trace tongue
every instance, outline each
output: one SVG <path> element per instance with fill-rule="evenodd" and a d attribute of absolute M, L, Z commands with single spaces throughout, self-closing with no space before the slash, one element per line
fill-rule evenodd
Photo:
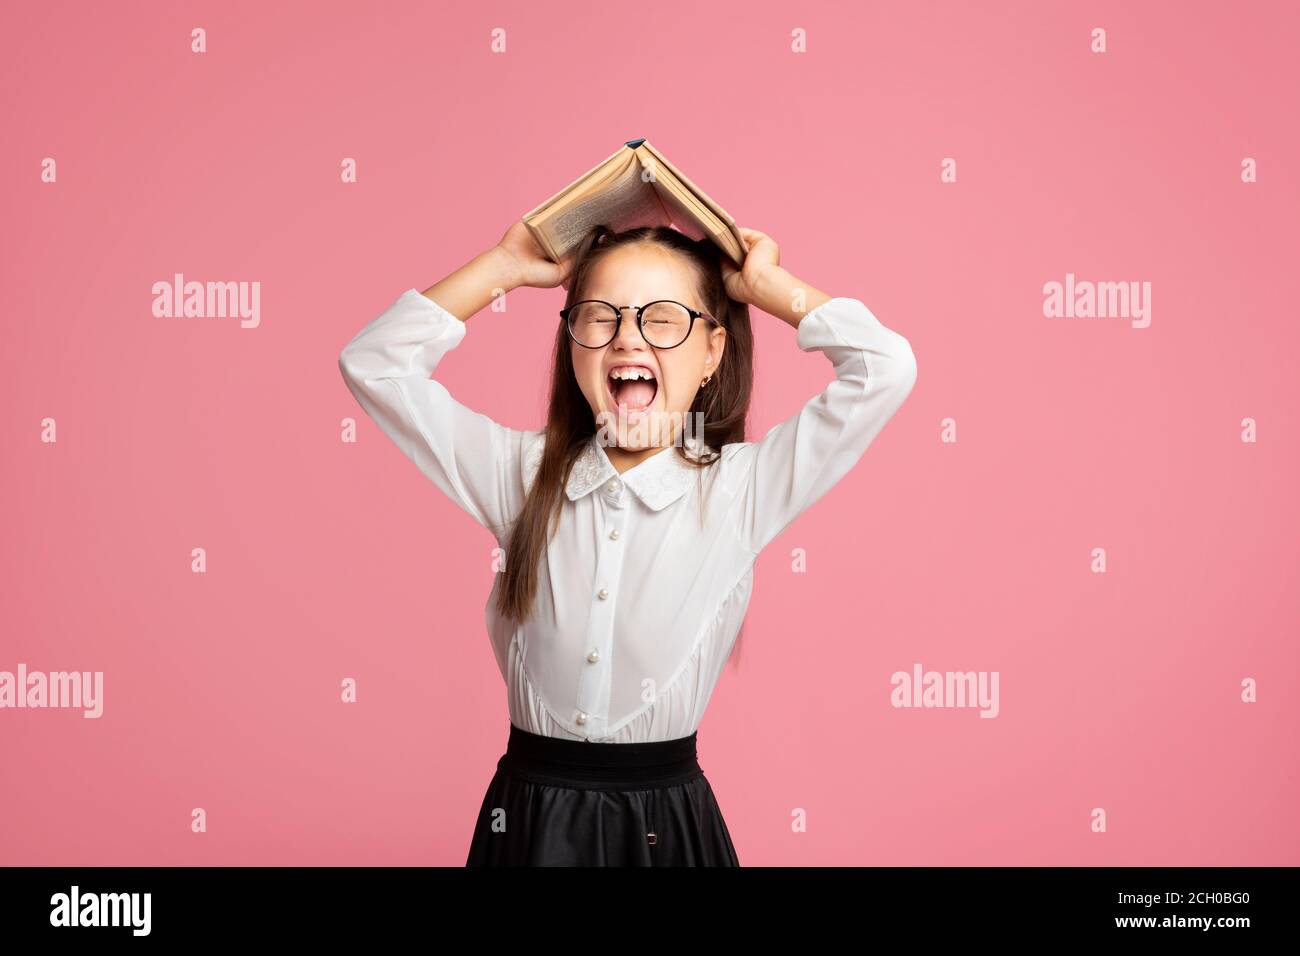
<path fill-rule="evenodd" d="M 617 402 L 630 408 L 641 408 L 649 405 L 655 394 L 655 387 L 653 383 L 644 380 L 617 381 L 613 393 Z"/>

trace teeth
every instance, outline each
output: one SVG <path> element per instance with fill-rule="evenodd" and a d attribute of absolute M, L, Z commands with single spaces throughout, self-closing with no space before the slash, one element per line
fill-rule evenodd
<path fill-rule="evenodd" d="M 616 369 L 610 373 L 610 377 L 619 380 L 634 380 L 639 379 L 648 380 L 652 380 L 655 378 L 648 370 L 640 368 L 624 367 Z"/>

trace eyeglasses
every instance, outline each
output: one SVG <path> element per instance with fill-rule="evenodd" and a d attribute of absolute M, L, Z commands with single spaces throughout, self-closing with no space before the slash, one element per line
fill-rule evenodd
<path fill-rule="evenodd" d="M 657 349 L 671 349 L 683 343 L 690 334 L 695 320 L 702 317 L 717 325 L 717 320 L 703 312 L 692 309 L 674 300 L 657 300 L 636 308 L 636 322 L 642 336 L 648 344 Z M 631 306 L 620 307 L 601 300 L 582 300 L 559 312 L 571 338 L 579 345 L 586 348 L 602 348 L 614 340 L 621 326 L 623 310 L 635 307 Z"/>

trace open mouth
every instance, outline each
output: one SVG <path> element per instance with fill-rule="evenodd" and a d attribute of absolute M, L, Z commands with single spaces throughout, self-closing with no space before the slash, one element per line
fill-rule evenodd
<path fill-rule="evenodd" d="M 612 406 L 625 414 L 644 412 L 650 408 L 657 396 L 658 386 L 657 378 L 649 368 L 644 366 L 621 366 L 611 370 L 607 377 L 606 383 Z"/>

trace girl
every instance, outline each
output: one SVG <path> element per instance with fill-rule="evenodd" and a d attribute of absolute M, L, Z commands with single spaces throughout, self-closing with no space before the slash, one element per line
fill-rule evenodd
<path fill-rule="evenodd" d="M 508 691 L 510 724 L 506 746 L 480 808 L 466 865 L 740 865 L 726 825 L 697 759 L 697 728 L 737 637 L 749 601 L 755 558 L 777 535 L 848 473 L 913 388 L 917 365 L 907 339 L 886 327 L 856 298 L 831 298 L 780 267 L 777 243 L 756 229 L 740 230 L 750 249 L 738 271 L 707 238 L 695 243 L 671 228 L 594 229 L 571 258 L 557 264 L 542 255 L 522 222 L 514 223 L 499 243 L 422 293 L 411 288 L 357 334 L 339 356 L 344 380 L 363 409 L 442 492 L 495 535 L 507 559 L 492 588 L 486 615 L 491 643 Z M 431 374 L 466 334 L 467 320 L 504 290 L 563 286 L 568 294 L 556 330 L 546 426 L 529 432 L 508 428 L 460 404 Z M 752 382 L 751 304 L 794 327 L 797 347 L 825 354 L 836 379 L 756 443 L 743 440 Z"/>

